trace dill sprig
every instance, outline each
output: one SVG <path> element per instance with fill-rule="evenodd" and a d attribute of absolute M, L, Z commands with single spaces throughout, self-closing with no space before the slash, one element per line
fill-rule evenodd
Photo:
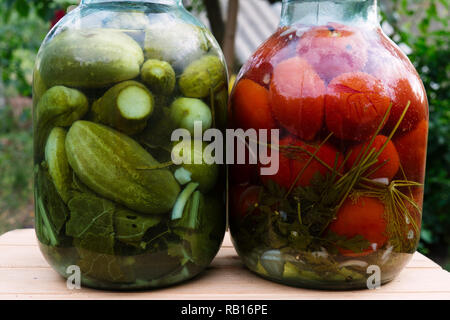
<path fill-rule="evenodd" d="M 376 136 L 379 135 L 385 124 L 392 108 L 392 103 L 386 112 L 375 133 L 365 147 L 361 149 L 352 167 L 345 173 L 341 173 L 352 152 L 347 153 L 342 163 L 338 166 L 338 152 L 333 168 L 318 156 L 319 149 L 331 138 L 332 134 L 328 135 L 316 148 L 313 153 L 304 146 L 286 145 L 287 146 L 266 144 L 287 154 L 290 158 L 303 157 L 306 163 L 282 198 L 279 202 L 293 201 L 291 215 L 295 217 L 298 231 L 305 233 L 305 226 L 308 233 L 302 239 L 314 239 L 322 243 L 327 242 L 325 232 L 344 202 L 350 197 L 366 196 L 379 198 L 385 205 L 385 217 L 388 226 L 387 231 L 391 243 L 396 251 L 403 252 L 414 249 L 415 244 L 407 240 L 406 227 L 410 223 L 416 235 L 419 234 L 419 228 L 409 209 L 412 208 L 421 214 L 420 208 L 413 198 L 411 188 L 424 186 L 419 183 L 406 180 L 394 180 L 389 185 L 368 178 L 385 165 L 386 161 L 378 164 L 378 159 L 397 131 L 411 104 L 409 101 L 397 123 L 388 136 L 385 142 L 378 150 L 373 147 Z M 295 187 L 298 181 L 314 159 L 330 171 L 326 178 L 314 180 L 311 186 L 303 187 Z M 408 188 L 409 195 L 402 192 L 401 188 Z M 270 212 L 271 208 L 266 206 L 265 211 Z M 274 203 L 272 197 L 270 203 Z M 359 239 L 353 239 L 355 243 Z M 305 154 L 309 158 L 304 158 Z M 273 198 L 277 197 L 273 194 Z"/>

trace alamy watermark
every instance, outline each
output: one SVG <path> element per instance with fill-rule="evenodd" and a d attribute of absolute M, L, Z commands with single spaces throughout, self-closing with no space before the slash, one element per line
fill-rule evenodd
<path fill-rule="evenodd" d="M 369 274 L 370 275 L 367 280 L 366 284 L 368 289 L 372 290 L 381 288 L 381 268 L 377 265 L 369 265 L 367 269 L 367 274 Z"/>
<path fill-rule="evenodd" d="M 68 275 L 66 283 L 67 288 L 70 290 L 81 289 L 81 271 L 79 266 L 75 265 L 71 265 L 66 268 L 66 274 Z"/>
<path fill-rule="evenodd" d="M 278 173 L 279 167 L 279 139 L 280 133 L 278 129 L 262 129 L 258 130 L 252 129 L 245 130 L 241 129 L 227 129 L 225 135 L 218 129 L 208 129 L 203 132 L 201 120 L 194 123 L 194 137 L 187 129 L 177 129 L 173 131 L 171 138 L 173 142 L 180 142 L 172 149 L 172 161 L 175 165 L 188 164 L 261 164 L 260 171 L 260 175 L 274 175 Z M 209 143 L 205 148 L 204 145 L 207 141 Z M 192 156 L 192 146 L 195 151 Z"/>

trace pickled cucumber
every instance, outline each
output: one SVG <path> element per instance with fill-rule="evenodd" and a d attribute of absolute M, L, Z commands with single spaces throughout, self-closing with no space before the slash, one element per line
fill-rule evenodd
<path fill-rule="evenodd" d="M 176 83 L 176 76 L 175 72 L 170 64 L 164 61 L 152 59 L 146 61 L 142 67 L 141 76 L 143 81 L 150 89 L 153 93 L 163 95 L 170 95 L 174 91 Z"/>
<path fill-rule="evenodd" d="M 213 93 L 226 85 L 226 73 L 223 62 L 219 57 L 211 55 L 207 55 L 191 63 L 184 71 L 180 78 L 179 83 L 180 90 L 186 97 L 197 98 L 204 98 L 208 97 Z"/>
<path fill-rule="evenodd" d="M 57 127 L 52 129 L 46 143 L 45 150 L 45 159 L 47 163 L 49 172 L 58 193 L 66 204 L 71 196 L 71 188 L 73 175 L 67 159 L 65 148 L 66 130 L 59 127 Z"/>
<path fill-rule="evenodd" d="M 35 131 L 36 133 L 35 139 L 37 144 L 35 148 L 39 154 L 43 153 L 43 149 L 47 138 L 50 132 L 53 127 L 67 127 L 77 120 L 81 119 L 89 110 L 89 105 L 86 96 L 80 91 L 62 86 L 55 86 L 46 91 L 38 103 L 35 120 L 37 124 Z"/>
<path fill-rule="evenodd" d="M 135 134 L 143 130 L 147 124 L 147 121 L 153 113 L 154 107 L 154 99 L 152 93 L 141 83 L 134 81 L 126 81 L 116 85 L 110 89 L 98 100 L 94 102 L 91 114 L 93 121 L 110 126 L 126 134 L 130 135 Z"/>
<path fill-rule="evenodd" d="M 143 51 L 136 41 L 122 32 L 108 29 L 88 29 L 84 30 L 67 30 L 57 35 L 47 46 L 43 47 L 41 54 L 40 74 L 46 86 L 63 85 L 72 87 L 89 88 L 105 87 L 123 81 L 133 79 L 139 75 L 141 66 L 144 60 Z"/>
<path fill-rule="evenodd" d="M 162 214 L 170 211 L 174 204 L 180 191 L 180 188 L 172 173 L 166 169 L 144 170 L 138 169 L 160 164 L 150 154 L 131 138 L 106 126 L 87 121 L 77 121 L 71 127 L 66 138 L 66 151 L 69 163 L 74 171 L 83 183 L 98 194 L 125 206 L 130 209 L 146 214 Z"/>
<path fill-rule="evenodd" d="M 208 30 L 189 24 L 176 21 L 160 21 L 162 22 L 152 24 L 146 29 L 146 33 L 144 49 L 146 59 L 155 59 L 167 61 L 176 69 L 182 69 L 186 65 L 207 53 L 210 48 L 210 43 L 205 34 Z"/>
<path fill-rule="evenodd" d="M 202 128 L 204 130 L 211 128 L 212 122 L 212 114 L 210 108 L 202 100 L 190 98 L 179 98 L 173 102 L 170 108 L 170 115 L 172 120 L 178 128 L 182 128 L 188 130 L 194 136 L 194 128 L 195 122 L 201 122 Z"/>

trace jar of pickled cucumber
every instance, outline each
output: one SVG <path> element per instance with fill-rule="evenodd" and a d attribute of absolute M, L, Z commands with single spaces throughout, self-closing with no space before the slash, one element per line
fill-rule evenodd
<path fill-rule="evenodd" d="M 96 288 L 125 290 L 167 286 L 192 278 L 207 267 L 219 249 L 225 232 L 225 173 L 222 165 L 204 161 L 173 163 L 173 150 L 182 142 L 186 155 L 202 155 L 205 144 L 194 144 L 194 136 L 180 142 L 174 141 L 171 134 L 179 129 L 190 134 L 197 122 L 202 130 L 213 128 L 223 129 L 226 125 L 228 88 L 227 71 L 219 46 L 209 31 L 182 6 L 181 0 L 156 0 L 142 1 L 86 0 L 64 17 L 50 32 L 39 51 L 34 72 L 33 100 L 34 104 L 34 166 L 36 215 L 35 228 L 41 250 L 52 267 L 64 277 L 80 276 L 82 285 Z"/>
<path fill-rule="evenodd" d="M 230 169 L 230 227 L 234 243 L 241 258 L 250 270 L 268 279 L 293 286 L 326 289 L 372 288 L 388 282 L 397 276 L 416 250 L 420 237 L 429 115 L 426 93 L 417 72 L 407 57 L 383 32 L 378 21 L 376 0 L 320 1 L 284 0 L 280 27 L 255 53 L 241 70 L 230 98 L 230 119 L 232 128 L 267 130 L 278 133 L 279 138 L 271 142 L 272 152 L 278 151 L 278 170 L 272 175 L 262 175 L 263 163 L 233 165 Z"/>

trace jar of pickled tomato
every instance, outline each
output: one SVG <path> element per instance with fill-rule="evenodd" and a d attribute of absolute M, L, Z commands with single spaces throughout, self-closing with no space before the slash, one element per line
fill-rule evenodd
<path fill-rule="evenodd" d="M 267 166 L 261 162 L 231 165 L 229 179 L 230 227 L 234 244 L 245 265 L 252 271 L 268 279 L 289 285 L 325 289 L 342 289 L 365 288 L 386 283 L 395 278 L 411 258 L 417 247 L 420 235 L 429 116 L 425 89 L 415 69 L 404 53 L 383 32 L 378 21 L 376 0 L 322 1 L 300 1 L 284 0 L 281 23 L 277 31 L 258 49 L 241 70 L 230 97 L 230 127 L 234 128 L 276 131 L 280 137 L 270 147 L 278 152 L 279 166 L 275 174 L 263 175 L 261 169 Z"/>

